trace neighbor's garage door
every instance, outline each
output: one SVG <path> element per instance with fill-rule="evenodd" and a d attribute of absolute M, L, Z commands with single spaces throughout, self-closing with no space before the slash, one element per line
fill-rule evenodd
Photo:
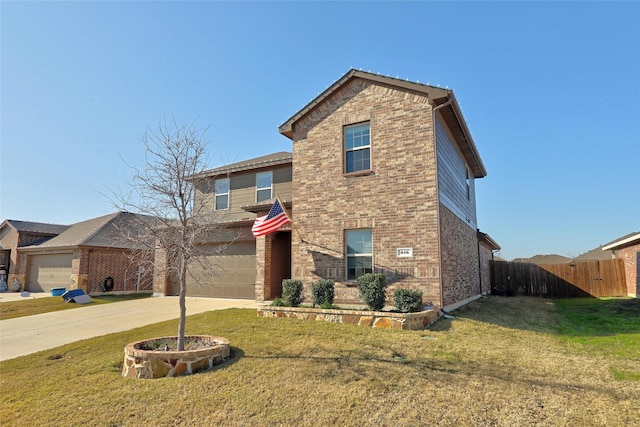
<path fill-rule="evenodd" d="M 207 256 L 205 263 L 206 267 L 202 267 L 197 262 L 192 263 L 190 270 L 194 277 L 187 276 L 187 295 L 226 298 L 255 299 L 256 262 L 255 249 L 255 242 L 235 242 L 227 247 L 224 254 Z"/>
<path fill-rule="evenodd" d="M 72 265 L 73 253 L 66 254 L 33 255 L 29 257 L 29 268 L 26 289 L 31 292 L 48 292 L 55 287 L 64 287 L 69 289 L 71 284 Z"/>

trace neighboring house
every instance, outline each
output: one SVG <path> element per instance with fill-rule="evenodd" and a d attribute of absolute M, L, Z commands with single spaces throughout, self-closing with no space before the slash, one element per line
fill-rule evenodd
<path fill-rule="evenodd" d="M 0 275 L 4 274 L 5 279 L 10 286 L 16 278 L 16 272 L 19 267 L 18 262 L 18 249 L 22 247 L 39 244 L 51 239 L 68 229 L 70 226 L 6 219 L 0 226 L 0 246 L 1 250 L 0 263 Z"/>
<path fill-rule="evenodd" d="M 573 262 L 598 261 L 601 260 L 609 260 L 614 258 L 613 251 L 609 250 L 603 250 L 603 245 L 596 248 L 588 251 L 572 259 Z"/>
<path fill-rule="evenodd" d="M 265 215 L 278 195 L 287 208 L 291 208 L 291 166 L 292 158 L 290 152 L 279 152 L 205 171 L 195 176 L 197 204 L 205 203 L 213 214 L 214 220 L 222 226 L 220 232 L 203 245 L 204 258 L 192 263 L 187 281 L 187 295 L 225 298 L 270 299 L 280 296 L 282 279 L 290 278 L 290 232 L 280 231 L 273 234 L 269 241 L 274 252 L 270 259 L 256 259 L 256 240 L 250 231 L 257 214 Z M 156 250 L 156 275 L 154 279 L 154 294 L 179 295 L 179 285 L 161 267 L 166 261 L 163 251 Z M 255 277 L 258 269 L 269 272 L 271 282 L 277 284 L 273 288 L 255 287 L 259 280 Z M 216 249 L 221 245 L 226 246 L 221 253 Z M 260 241 L 264 246 L 264 238 Z"/>
<path fill-rule="evenodd" d="M 122 235 L 124 230 L 134 234 L 139 233 L 139 219 L 135 214 L 120 212 L 73 224 L 59 234 L 43 242 L 37 242 L 18 248 L 15 275 L 27 291 L 35 292 L 47 292 L 56 286 L 68 289 L 82 288 L 87 293 L 103 293 L 103 286 L 113 291 L 128 292 L 139 290 L 149 292 L 152 284 L 152 272 L 150 268 L 143 270 L 141 260 L 135 261 L 129 256 L 137 246 Z"/>
<path fill-rule="evenodd" d="M 387 304 L 393 304 L 392 291 L 401 287 L 422 290 L 424 302 L 448 309 L 469 301 L 489 290 L 488 286 L 481 288 L 489 268 L 487 249 L 498 249 L 496 244 L 480 243 L 477 224 L 475 180 L 486 176 L 486 171 L 452 90 L 351 70 L 280 126 L 280 133 L 293 140 L 293 164 L 291 260 L 292 277 L 303 280 L 307 299 L 311 283 L 323 277 L 336 281 L 336 303 L 361 303 L 355 284 L 356 277 L 369 272 L 385 273 L 389 286 Z M 257 238 L 257 258 L 267 266 L 275 251 L 271 246 L 274 235 Z M 266 270 L 258 264 L 256 300 L 265 298 L 258 290 L 277 287 Z"/>
<path fill-rule="evenodd" d="M 479 251 L 480 275 L 480 288 L 481 294 L 488 294 L 491 290 L 491 280 L 490 261 L 495 260 L 502 260 L 494 254 L 502 249 L 489 235 L 478 230 L 477 234 L 479 243 L 478 251 Z"/>
<path fill-rule="evenodd" d="M 571 258 L 570 258 L 555 254 L 549 254 L 545 255 L 536 255 L 532 257 L 528 258 L 514 258 L 511 262 L 529 263 L 536 264 L 543 264 L 547 265 L 552 264 L 565 264 L 571 262 Z"/>
<path fill-rule="evenodd" d="M 634 232 L 607 244 L 602 247 L 603 252 L 609 250 L 613 251 L 613 256 L 624 261 L 625 272 L 628 296 L 638 298 L 640 295 L 640 232 Z"/>

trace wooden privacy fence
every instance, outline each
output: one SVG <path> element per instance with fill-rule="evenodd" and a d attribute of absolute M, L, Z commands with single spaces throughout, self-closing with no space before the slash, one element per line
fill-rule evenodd
<path fill-rule="evenodd" d="M 552 298 L 590 297 L 619 297 L 627 295 L 625 274 L 623 259 L 605 260 L 548 265 L 499 261 L 491 261 L 491 289 L 493 294 L 516 295 L 525 295 Z"/>

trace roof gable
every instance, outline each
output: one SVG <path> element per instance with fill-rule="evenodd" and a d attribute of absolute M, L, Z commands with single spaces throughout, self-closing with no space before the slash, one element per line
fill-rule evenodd
<path fill-rule="evenodd" d="M 81 246 L 110 247 L 119 248 L 130 248 L 134 246 L 132 242 L 122 236 L 121 230 L 127 229 L 135 233 L 139 223 L 138 215 L 126 212 L 118 212 L 77 223 L 72 225 L 65 231 L 59 235 L 41 244 L 27 247 L 24 249 L 33 248 L 43 249 L 50 248 L 67 248 Z"/>
<path fill-rule="evenodd" d="M 475 178 L 481 178 L 488 175 L 463 117 L 453 91 L 428 85 L 351 69 L 344 75 L 328 88 L 286 121 L 279 128 L 280 133 L 293 140 L 294 124 L 311 112 L 333 94 L 352 80 L 357 78 L 367 80 L 379 84 L 391 86 L 401 90 L 426 94 L 433 109 L 438 108 L 445 122 L 451 131 L 459 148 L 470 167 Z"/>
<path fill-rule="evenodd" d="M 69 228 L 69 226 L 65 225 L 43 223 L 26 221 L 14 220 L 7 219 L 3 223 L 1 227 L 8 226 L 14 229 L 15 231 L 20 232 L 39 234 L 53 235 L 57 235 L 63 232 Z"/>

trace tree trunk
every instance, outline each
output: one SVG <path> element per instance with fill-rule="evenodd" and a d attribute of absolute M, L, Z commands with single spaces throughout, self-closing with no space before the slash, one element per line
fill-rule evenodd
<path fill-rule="evenodd" d="M 180 269 L 180 290 L 179 297 L 180 315 L 178 335 L 177 348 L 178 351 L 183 351 L 184 349 L 185 323 L 186 325 L 186 275 L 187 273 L 186 268 L 186 264 L 183 260 Z"/>

